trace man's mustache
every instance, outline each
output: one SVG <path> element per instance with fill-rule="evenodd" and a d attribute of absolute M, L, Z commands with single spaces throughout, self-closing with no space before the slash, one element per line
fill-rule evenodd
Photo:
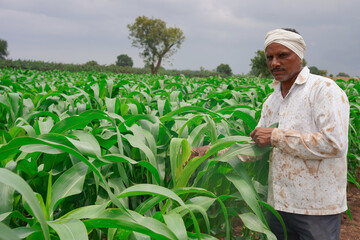
<path fill-rule="evenodd" d="M 272 68 L 271 67 L 270 72 L 273 72 L 276 71 L 274 72 L 279 71 L 285 71 L 285 69 L 283 68 Z"/>

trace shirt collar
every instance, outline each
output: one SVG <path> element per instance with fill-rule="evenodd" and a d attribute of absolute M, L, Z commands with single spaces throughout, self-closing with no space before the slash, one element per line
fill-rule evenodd
<path fill-rule="evenodd" d="M 310 72 L 309 68 L 305 66 L 301 71 L 297 77 L 295 81 L 295 84 L 301 85 L 305 83 L 307 80 L 309 76 Z"/>

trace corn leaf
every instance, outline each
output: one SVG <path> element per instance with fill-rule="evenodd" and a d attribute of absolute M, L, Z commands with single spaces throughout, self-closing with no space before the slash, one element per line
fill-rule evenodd
<path fill-rule="evenodd" d="M 0 168 L 0 183 L 2 183 L 8 185 L 13 188 L 21 194 L 23 198 L 29 205 L 34 215 L 40 223 L 45 239 L 48 240 L 50 239 L 49 231 L 45 218 L 44 214 L 40 205 L 34 193 L 28 184 L 20 177 L 14 173 L 6 169 Z"/>

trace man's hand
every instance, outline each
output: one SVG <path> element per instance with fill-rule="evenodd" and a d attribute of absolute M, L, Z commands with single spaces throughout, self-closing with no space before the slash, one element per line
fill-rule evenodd
<path fill-rule="evenodd" d="M 250 134 L 251 137 L 256 144 L 256 145 L 260 147 L 264 147 L 270 145 L 271 145 L 271 135 L 274 128 L 256 127 Z"/>
<path fill-rule="evenodd" d="M 207 151 L 210 147 L 210 145 L 206 145 L 206 146 L 197 147 L 193 149 L 192 148 L 191 155 L 189 158 L 189 160 L 193 158 L 199 156 L 197 157 L 201 157 L 204 156 Z"/>

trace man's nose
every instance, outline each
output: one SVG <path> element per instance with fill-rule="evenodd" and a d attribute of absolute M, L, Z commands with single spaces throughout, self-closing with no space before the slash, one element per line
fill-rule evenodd
<path fill-rule="evenodd" d="M 274 56 L 271 62 L 271 67 L 273 68 L 279 66 L 279 64 L 280 64 L 278 59 L 275 57 Z"/>

